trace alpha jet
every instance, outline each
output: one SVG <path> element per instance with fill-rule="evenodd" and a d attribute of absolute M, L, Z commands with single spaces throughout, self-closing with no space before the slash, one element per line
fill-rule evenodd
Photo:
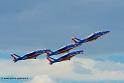
<path fill-rule="evenodd" d="M 98 31 L 100 32 L 96 32 L 90 35 L 84 39 L 83 40 L 76 38 L 72 38 L 72 40 L 76 43 L 82 43 L 80 44 L 88 42 L 95 40 L 104 35 L 110 32 L 111 31 Z"/>
<path fill-rule="evenodd" d="M 47 51 L 47 56 L 51 56 L 61 54 L 66 53 L 75 48 L 76 47 L 80 46 L 82 44 L 78 43 L 73 43 L 71 44 L 70 44 L 59 49 L 53 52 L 54 51 Z"/>
<path fill-rule="evenodd" d="M 68 60 L 70 60 L 70 59 L 78 54 L 83 54 L 83 50 L 79 50 L 81 51 L 75 51 L 67 54 L 57 59 L 55 59 L 49 56 L 47 56 L 47 60 L 48 60 L 50 65 L 54 64 L 52 63 L 60 62 Z"/>
<path fill-rule="evenodd" d="M 36 57 L 40 55 L 48 52 L 49 51 L 51 50 L 46 49 L 44 50 L 37 50 L 29 53 L 23 56 L 19 56 L 15 54 L 11 54 L 12 57 L 14 62 L 16 62 L 20 60 L 32 59 L 36 59 Z"/>

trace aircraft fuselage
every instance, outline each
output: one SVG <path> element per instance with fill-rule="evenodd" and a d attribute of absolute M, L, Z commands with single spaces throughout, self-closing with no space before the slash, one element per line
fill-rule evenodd
<path fill-rule="evenodd" d="M 23 56 L 16 59 L 16 61 L 20 60 L 33 59 L 31 58 L 36 59 L 36 57 L 42 54 L 47 52 L 48 51 L 50 50 L 37 50 L 35 51 L 34 51 Z"/>
<path fill-rule="evenodd" d="M 69 53 L 59 58 L 52 62 L 52 64 L 58 62 L 69 60 L 73 57 L 77 55 L 78 54 L 83 54 L 83 50 L 79 50 L 81 51 L 77 51 Z"/>

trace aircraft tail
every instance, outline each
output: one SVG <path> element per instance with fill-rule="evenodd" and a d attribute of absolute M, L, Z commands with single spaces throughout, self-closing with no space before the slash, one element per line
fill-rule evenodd
<path fill-rule="evenodd" d="M 54 53 L 50 50 L 49 50 L 46 52 L 48 55 Z"/>
<path fill-rule="evenodd" d="M 11 54 L 11 56 L 13 59 L 14 63 L 18 61 L 17 59 L 21 56 L 19 56 L 15 54 Z"/>
<path fill-rule="evenodd" d="M 80 42 L 81 40 L 77 38 L 72 38 L 72 42 L 73 41 L 76 43 Z"/>
<path fill-rule="evenodd" d="M 52 65 L 54 63 L 55 59 L 49 56 L 47 56 L 47 60 L 48 60 L 50 65 Z"/>

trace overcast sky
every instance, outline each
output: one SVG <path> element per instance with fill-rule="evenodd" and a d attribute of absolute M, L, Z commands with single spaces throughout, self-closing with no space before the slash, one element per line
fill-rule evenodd
<path fill-rule="evenodd" d="M 44 48 L 48 48 L 52 50 L 55 50 L 59 48 L 72 42 L 71 39 L 73 37 L 78 37 L 82 39 L 86 36 L 96 31 L 103 30 L 109 30 L 112 32 L 97 40 L 89 44 L 82 46 L 83 50 L 85 48 L 89 51 L 89 55 L 91 53 L 108 53 L 119 52 L 123 52 L 124 47 L 123 43 L 124 39 L 123 34 L 124 26 L 123 24 L 124 20 L 123 13 L 124 15 L 123 4 L 124 2 L 120 0 L 89 0 L 58 0 L 39 0 L 35 1 L 31 0 L 23 0 L 19 1 L 13 0 L 3 0 L 5 1 L 0 1 L 0 39 L 1 37 L 0 44 L 0 49 L 5 50 L 18 50 L 25 51 L 25 49 L 30 50 L 34 50 L 39 48 L 44 49 Z M 94 49 L 95 46 L 95 51 Z"/>

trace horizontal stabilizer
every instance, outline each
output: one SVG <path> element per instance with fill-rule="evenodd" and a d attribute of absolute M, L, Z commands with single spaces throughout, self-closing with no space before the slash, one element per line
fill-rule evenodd
<path fill-rule="evenodd" d="M 51 54 L 54 53 L 50 50 L 46 51 L 47 54 Z"/>
<path fill-rule="evenodd" d="M 21 57 L 15 54 L 11 54 L 11 58 L 12 57 L 14 62 L 15 62 L 18 60 L 16 59 Z"/>
<path fill-rule="evenodd" d="M 52 65 L 54 63 L 55 59 L 49 56 L 47 56 L 47 60 L 51 63 L 49 64 Z"/>

